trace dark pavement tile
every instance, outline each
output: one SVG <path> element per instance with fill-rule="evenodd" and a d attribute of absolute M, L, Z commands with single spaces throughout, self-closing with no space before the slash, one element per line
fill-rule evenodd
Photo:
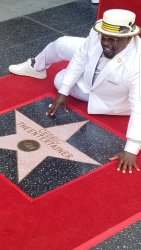
<path fill-rule="evenodd" d="M 140 250 L 141 248 L 141 222 L 139 219 L 139 221 L 126 228 L 120 232 L 114 235 L 108 239 L 89 249 L 90 250 Z"/>

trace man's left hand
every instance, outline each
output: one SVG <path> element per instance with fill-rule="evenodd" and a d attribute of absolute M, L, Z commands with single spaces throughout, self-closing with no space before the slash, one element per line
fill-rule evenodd
<path fill-rule="evenodd" d="M 117 169 L 119 172 L 122 168 L 122 172 L 125 173 L 126 173 L 127 167 L 130 174 L 131 172 L 132 174 L 132 170 L 133 166 L 137 171 L 141 171 L 140 170 L 136 163 L 136 155 L 125 151 L 118 153 L 113 157 L 108 159 L 111 161 L 117 159 L 119 159 L 119 161 Z"/>

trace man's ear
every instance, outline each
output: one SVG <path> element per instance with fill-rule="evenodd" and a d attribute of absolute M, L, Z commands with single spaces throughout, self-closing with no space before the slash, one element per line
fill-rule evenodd
<path fill-rule="evenodd" d="M 128 37 L 128 43 L 130 43 L 132 38 L 133 37 Z"/>

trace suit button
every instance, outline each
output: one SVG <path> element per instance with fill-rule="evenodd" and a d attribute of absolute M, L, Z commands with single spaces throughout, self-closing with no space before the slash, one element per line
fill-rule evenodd
<path fill-rule="evenodd" d="M 119 63 L 122 62 L 122 58 L 118 58 L 117 60 Z"/>

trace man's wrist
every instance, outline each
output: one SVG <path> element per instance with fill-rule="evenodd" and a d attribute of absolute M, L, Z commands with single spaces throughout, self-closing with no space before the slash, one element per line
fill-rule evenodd
<path fill-rule="evenodd" d="M 137 142 L 133 140 L 128 139 L 125 146 L 124 151 L 137 155 L 139 152 L 141 148 L 141 143 L 139 142 Z"/>
<path fill-rule="evenodd" d="M 62 94 L 66 96 L 68 96 L 71 88 L 66 85 L 62 84 L 58 91 L 58 93 Z"/>

